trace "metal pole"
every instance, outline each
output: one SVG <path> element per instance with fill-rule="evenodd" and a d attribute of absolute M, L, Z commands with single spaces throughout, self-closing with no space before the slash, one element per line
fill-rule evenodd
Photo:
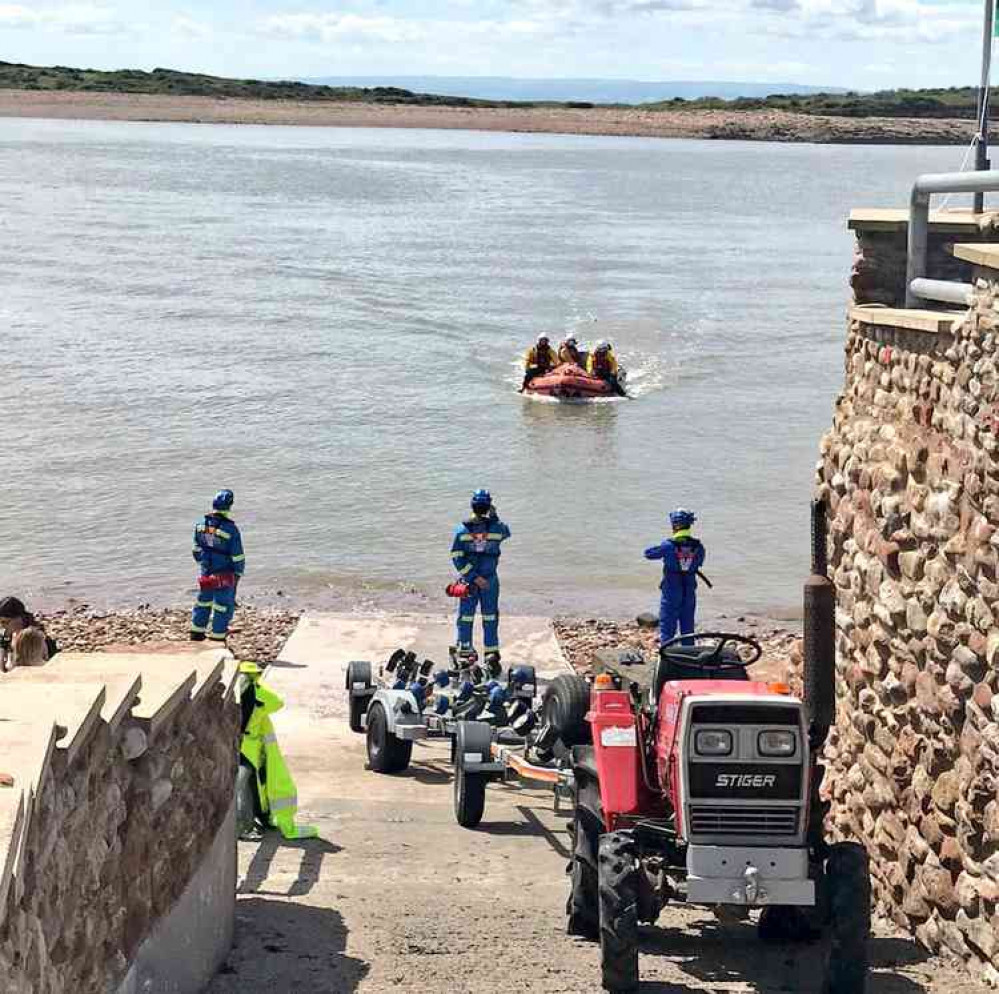
<path fill-rule="evenodd" d="M 996 0 L 985 0 L 984 34 L 983 41 L 982 80 L 978 102 L 978 132 L 980 136 L 977 148 L 976 171 L 987 171 L 990 167 L 988 155 L 988 130 L 991 63 L 995 9 Z M 979 214 L 984 213 L 984 192 L 978 192 L 974 198 L 974 213 Z"/>

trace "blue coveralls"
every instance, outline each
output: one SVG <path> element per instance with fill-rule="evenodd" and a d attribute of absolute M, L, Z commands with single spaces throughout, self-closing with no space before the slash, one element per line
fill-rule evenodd
<path fill-rule="evenodd" d="M 645 559 L 663 561 L 663 578 L 660 585 L 661 594 L 660 613 L 660 645 L 675 637 L 679 625 L 680 633 L 684 635 L 695 632 L 697 573 L 704 563 L 705 549 L 700 541 L 687 535 L 681 537 L 675 536 L 644 551 Z M 684 639 L 682 645 L 694 645 L 693 639 Z"/>
<path fill-rule="evenodd" d="M 201 577 L 214 577 L 221 585 L 214 588 L 200 589 L 192 614 L 191 635 L 206 635 L 211 640 L 224 641 L 234 612 L 236 592 L 236 581 L 245 571 L 245 559 L 239 529 L 226 512 L 213 511 L 195 526 L 193 556 L 200 566 Z"/>
<path fill-rule="evenodd" d="M 469 595 L 459 601 L 457 624 L 457 642 L 460 647 L 471 648 L 473 639 L 473 625 L 477 605 L 481 610 L 485 652 L 499 652 L 498 628 L 500 583 L 497 570 L 501 551 L 501 543 L 510 537 L 510 530 L 492 511 L 487 517 L 474 515 L 456 529 L 450 554 L 461 579 L 472 587 Z M 488 580 L 489 585 L 482 590 L 473 582 L 477 578 Z"/>

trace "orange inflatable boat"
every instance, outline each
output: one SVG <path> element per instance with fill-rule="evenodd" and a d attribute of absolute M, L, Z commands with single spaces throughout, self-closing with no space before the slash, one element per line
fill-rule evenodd
<path fill-rule="evenodd" d="M 545 375 L 536 377 L 525 388 L 525 393 L 551 397 L 561 399 L 586 399 L 613 396 L 613 390 L 607 382 L 588 373 L 578 365 L 571 363 L 564 363 Z"/>

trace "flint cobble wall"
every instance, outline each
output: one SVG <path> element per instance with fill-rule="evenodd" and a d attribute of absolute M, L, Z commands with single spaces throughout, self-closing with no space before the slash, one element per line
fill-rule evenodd
<path fill-rule="evenodd" d="M 999 285 L 979 281 L 976 304 L 962 325 L 948 336 L 851 323 L 846 346 L 846 383 L 836 407 L 833 427 L 822 442 L 816 485 L 830 506 L 830 572 L 837 589 L 838 718 L 827 748 L 834 836 L 863 840 L 871 852 L 877 910 L 912 931 L 931 951 L 948 950 L 999 980 L 999 476 L 999 311 Z"/>
<path fill-rule="evenodd" d="M 0 986 L 5 994 L 100 994 L 117 990 L 138 948 L 185 890 L 217 835 L 232 804 L 238 737 L 238 709 L 220 680 L 172 708 L 170 714 L 153 723 L 128 716 L 115 728 L 101 720 L 71 763 L 64 752 L 56 748 L 37 782 L 14 886 L 10 888 L 0 927 Z"/>

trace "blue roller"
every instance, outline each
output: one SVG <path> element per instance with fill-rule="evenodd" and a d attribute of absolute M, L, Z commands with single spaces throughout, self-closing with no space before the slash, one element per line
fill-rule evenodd
<path fill-rule="evenodd" d="M 449 675 L 444 671 L 438 671 L 434 676 L 433 680 L 435 685 L 443 689 L 448 687 L 450 682 Z"/>
<path fill-rule="evenodd" d="M 442 716 L 446 715 L 450 708 L 450 700 L 445 696 L 438 696 L 435 701 L 434 709 L 437 714 Z"/>
<path fill-rule="evenodd" d="M 410 683 L 407 689 L 412 693 L 415 698 L 420 709 L 424 708 L 425 700 L 425 686 L 415 681 Z"/>

